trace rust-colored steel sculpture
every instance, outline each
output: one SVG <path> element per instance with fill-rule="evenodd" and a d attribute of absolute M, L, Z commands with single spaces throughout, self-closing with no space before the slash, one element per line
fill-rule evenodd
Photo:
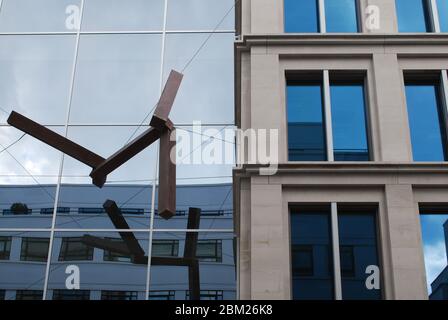
<path fill-rule="evenodd" d="M 168 219 L 175 215 L 176 173 L 176 165 L 171 161 L 170 152 L 175 146 L 175 142 L 169 140 L 174 130 L 174 125 L 168 117 L 173 105 L 183 77 L 182 74 L 172 70 L 169 76 L 166 84 L 150 122 L 150 127 L 139 136 L 127 144 L 107 159 L 105 159 L 91 151 L 56 133 L 18 113 L 13 111 L 10 115 L 7 121 L 10 125 L 57 149 L 92 168 L 91 176 L 93 184 L 101 188 L 105 184 L 108 175 L 155 142 L 160 139 L 160 154 L 159 158 L 160 162 L 159 177 L 159 213 L 163 218 Z"/>
<path fill-rule="evenodd" d="M 198 236 L 197 232 L 187 232 L 186 235 L 184 252 L 183 257 L 151 257 L 151 266 L 184 266 L 188 267 L 189 286 L 190 298 L 193 300 L 200 300 L 200 286 L 199 263 L 196 253 L 198 240 Z M 132 263 L 145 265 L 148 263 L 148 259 L 133 232 L 119 232 L 122 241 L 111 240 L 88 235 L 84 235 L 82 240 L 85 245 L 104 250 L 111 251 L 131 257 Z M 111 200 L 107 200 L 103 205 L 108 215 L 117 230 L 130 230 L 129 226 L 115 202 Z M 199 229 L 201 209 L 195 208 L 189 208 L 187 228 L 193 230 Z"/>

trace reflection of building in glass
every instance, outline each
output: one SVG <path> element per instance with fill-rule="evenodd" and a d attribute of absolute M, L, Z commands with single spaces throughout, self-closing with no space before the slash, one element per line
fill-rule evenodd
<path fill-rule="evenodd" d="M 431 301 L 432 300 L 448 300 L 448 266 L 445 266 L 444 270 L 443 270 L 431 284 L 432 292 L 430 296 Z M 448 220 L 444 222 L 445 243 L 446 253 L 446 257 L 448 257 Z"/>
<path fill-rule="evenodd" d="M 97 196 L 96 187 L 88 185 L 66 185 L 56 216 L 56 228 L 49 274 L 47 299 L 80 299 L 135 300 L 145 298 L 146 283 L 148 266 L 133 264 L 131 257 L 115 252 L 93 248 L 85 245 L 81 238 L 87 234 L 103 238 L 120 240 L 120 236 L 110 225 L 110 221 L 102 207 L 103 198 Z M 177 191 L 178 203 L 176 216 L 167 221 L 155 215 L 153 232 L 149 233 L 150 209 L 151 205 L 147 190 L 122 206 L 122 213 L 144 251 L 148 252 L 148 239 L 152 233 L 152 257 L 180 257 L 184 251 L 186 222 L 188 218 L 188 207 L 195 206 L 202 209 L 199 229 L 204 230 L 198 233 L 197 256 L 199 260 L 201 299 L 234 299 L 236 295 L 232 202 L 232 197 L 228 193 L 230 184 L 179 186 Z M 52 223 L 52 209 L 41 194 L 43 188 L 53 189 L 56 186 L 13 186 L 0 188 L 7 201 L 0 204 L 0 224 L 16 231 L 0 232 L 0 299 L 42 299 L 45 270 L 48 255 L 50 232 L 35 229 Z M 180 266 L 151 266 L 151 273 L 149 299 L 189 299 L 188 267 Z M 138 189 L 146 190 L 144 186 L 129 185 L 105 186 L 101 192 L 106 192 L 120 204 L 120 199 L 128 198 Z M 66 277 L 65 268 L 70 265 L 79 266 L 81 274 L 81 290 L 67 290 L 65 284 Z M 19 203 L 28 207 L 27 211 L 12 211 L 11 206 Z M 19 231 L 24 225 L 34 229 Z"/>

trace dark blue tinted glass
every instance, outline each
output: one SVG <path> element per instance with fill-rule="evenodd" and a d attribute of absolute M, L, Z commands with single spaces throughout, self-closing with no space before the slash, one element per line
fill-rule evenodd
<path fill-rule="evenodd" d="M 439 88 L 437 84 L 406 84 L 406 96 L 411 136 L 414 161 L 445 161 L 444 145 L 446 140 L 442 130 L 441 119 L 441 108 L 439 96 Z"/>
<path fill-rule="evenodd" d="M 314 33 L 319 31 L 318 6 L 317 4 L 318 0 L 284 0 L 284 6 L 285 28 L 285 32 L 310 33 Z"/>
<path fill-rule="evenodd" d="M 399 32 L 428 32 L 432 30 L 429 23 L 429 19 L 428 4 L 427 0 L 396 0 L 396 6 L 398 21 L 398 26 Z"/>
<path fill-rule="evenodd" d="M 293 299 L 298 300 L 304 300 L 313 299 L 322 300 L 333 299 L 333 277 L 331 239 L 330 218 L 329 209 L 315 210 L 304 209 L 293 211 L 291 216 L 292 256 L 293 294 Z"/>
<path fill-rule="evenodd" d="M 347 33 L 354 33 L 358 32 L 357 9 L 356 0 L 325 0 L 326 31 L 332 33 L 332 32 Z"/>
<path fill-rule="evenodd" d="M 326 161 L 325 132 L 323 118 L 322 89 L 320 84 L 299 84 L 297 85 L 288 85 L 287 92 L 288 120 L 288 134 L 289 156 L 290 161 Z"/>
<path fill-rule="evenodd" d="M 342 287 L 343 300 L 349 300 L 353 299 L 362 300 L 381 299 L 381 289 L 368 289 L 366 285 L 366 280 L 369 275 L 366 272 L 368 266 L 379 266 L 377 243 L 376 220 L 374 212 L 368 211 L 344 212 L 344 210 L 339 210 L 338 217 L 341 267 Z M 379 287 L 381 288 L 381 282 Z"/>
<path fill-rule="evenodd" d="M 438 10 L 440 24 L 440 28 L 442 32 L 448 32 L 448 0 L 437 0 Z"/>
<path fill-rule="evenodd" d="M 333 132 L 334 156 L 335 161 L 369 161 L 369 154 L 367 136 L 364 91 L 363 84 L 331 84 L 331 91 L 332 120 Z"/>
<path fill-rule="evenodd" d="M 423 209 L 421 212 L 420 220 L 422 231 L 422 237 L 424 257 L 426 272 L 426 278 L 429 297 L 430 300 L 448 300 L 448 269 L 446 257 L 448 256 L 448 210 L 443 210 L 439 213 L 428 213 Z"/>

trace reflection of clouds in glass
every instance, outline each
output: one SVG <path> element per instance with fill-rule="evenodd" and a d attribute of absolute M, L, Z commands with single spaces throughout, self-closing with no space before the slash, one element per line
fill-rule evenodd
<path fill-rule="evenodd" d="M 447 261 L 445 245 L 445 241 L 441 241 L 433 245 L 425 245 L 424 248 L 425 264 L 427 276 L 427 282 L 428 290 L 431 291 L 430 286 L 431 284 L 447 265 Z"/>
<path fill-rule="evenodd" d="M 172 30 L 213 30 L 229 11 L 234 4 L 234 0 L 169 0 L 168 4 L 167 25 L 167 29 Z M 228 15 L 219 27 L 220 30 L 232 30 L 234 27 L 234 8 Z"/>
<path fill-rule="evenodd" d="M 37 121 L 45 123 L 51 122 L 60 124 L 64 123 L 67 106 L 71 69 L 73 58 L 74 43 L 75 38 L 71 36 L 0 36 L 0 106 L 7 111 L 15 110 Z"/>

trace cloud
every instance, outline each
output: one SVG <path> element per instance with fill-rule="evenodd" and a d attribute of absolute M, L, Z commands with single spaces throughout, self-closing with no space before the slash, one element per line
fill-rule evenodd
<path fill-rule="evenodd" d="M 424 248 L 425 265 L 426 269 L 428 290 L 431 291 L 430 286 L 431 284 L 447 265 L 447 261 L 445 244 L 442 240 L 433 245 L 425 245 Z"/>

